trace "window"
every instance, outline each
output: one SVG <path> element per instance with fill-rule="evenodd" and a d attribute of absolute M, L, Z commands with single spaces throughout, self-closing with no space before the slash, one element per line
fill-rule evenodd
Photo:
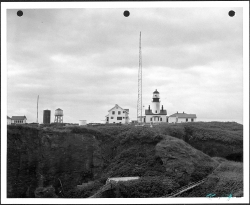
<path fill-rule="evenodd" d="M 192 117 L 191 121 L 194 122 L 194 119 Z"/>
<path fill-rule="evenodd" d="M 186 122 L 188 122 L 188 118 L 186 118 Z"/>
<path fill-rule="evenodd" d="M 152 118 L 150 118 L 150 121 L 152 121 Z"/>
<path fill-rule="evenodd" d="M 118 111 L 118 115 L 122 114 L 121 113 L 121 111 Z"/>
<path fill-rule="evenodd" d="M 115 113 L 115 111 L 112 111 L 113 116 Z"/>
<path fill-rule="evenodd" d="M 160 118 L 160 121 L 162 121 L 162 118 Z"/>
<path fill-rule="evenodd" d="M 113 117 L 110 118 L 113 119 Z"/>
<path fill-rule="evenodd" d="M 124 117 L 123 118 L 124 120 Z"/>
<path fill-rule="evenodd" d="M 122 120 L 122 117 L 117 117 L 117 120 Z"/>
<path fill-rule="evenodd" d="M 125 113 L 125 111 L 122 112 Z"/>

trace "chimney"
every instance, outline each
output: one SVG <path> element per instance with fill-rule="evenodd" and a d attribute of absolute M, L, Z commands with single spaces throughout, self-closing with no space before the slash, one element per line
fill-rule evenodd
<path fill-rule="evenodd" d="M 150 104 L 149 106 L 149 111 L 150 109 Z"/>
<path fill-rule="evenodd" d="M 177 113 L 178 115 L 178 110 Z"/>
<path fill-rule="evenodd" d="M 184 115 L 184 110 L 183 113 Z"/>
<path fill-rule="evenodd" d="M 162 106 L 162 111 L 163 109 L 163 104 Z"/>

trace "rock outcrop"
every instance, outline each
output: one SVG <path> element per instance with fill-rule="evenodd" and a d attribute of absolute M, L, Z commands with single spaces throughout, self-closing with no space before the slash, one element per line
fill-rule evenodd
<path fill-rule="evenodd" d="M 201 179 L 208 175 L 218 164 L 217 162 L 207 155 L 196 149 L 192 147 L 184 141 L 170 136 L 166 136 L 163 140 L 156 145 L 156 154 L 160 157 L 162 161 L 166 171 L 166 175 L 170 176 L 184 184 L 192 181 L 196 181 Z"/>

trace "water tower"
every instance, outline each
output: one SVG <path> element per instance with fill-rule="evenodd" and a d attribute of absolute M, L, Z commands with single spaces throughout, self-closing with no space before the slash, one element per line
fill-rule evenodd
<path fill-rule="evenodd" d="M 50 124 L 51 115 L 51 111 L 49 110 L 44 110 L 43 113 L 43 124 Z"/>
<path fill-rule="evenodd" d="M 54 122 L 57 123 L 63 123 L 63 110 L 59 108 L 55 110 L 55 118 Z"/>

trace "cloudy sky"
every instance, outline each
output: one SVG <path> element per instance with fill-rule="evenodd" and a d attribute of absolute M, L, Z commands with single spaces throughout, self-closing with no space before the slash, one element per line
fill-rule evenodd
<path fill-rule="evenodd" d="M 54 121 L 54 110 L 60 108 L 64 110 L 64 122 L 77 123 L 81 120 L 86 120 L 90 122 L 101 122 L 115 104 L 130 110 L 130 120 L 136 119 L 139 57 L 139 33 L 142 32 L 143 105 L 147 108 L 152 99 L 152 93 L 157 89 L 160 93 L 161 101 L 170 116 L 178 111 L 197 115 L 197 119 L 206 121 L 214 120 L 243 122 L 243 31 L 242 8 L 234 8 L 132 8 L 127 8 L 130 12 L 130 17 L 124 17 L 123 13 L 125 9 L 24 9 L 22 18 L 17 16 L 17 9 L 8 9 L 7 14 L 7 91 L 8 98 L 7 111 L 8 116 L 21 115 L 26 115 L 29 122 L 36 122 L 36 106 L 37 98 L 39 94 L 39 122 L 42 122 L 43 110 L 49 109 L 53 112 L 50 120 Z M 228 11 L 233 9 L 236 13 L 234 17 L 229 17 Z"/>

